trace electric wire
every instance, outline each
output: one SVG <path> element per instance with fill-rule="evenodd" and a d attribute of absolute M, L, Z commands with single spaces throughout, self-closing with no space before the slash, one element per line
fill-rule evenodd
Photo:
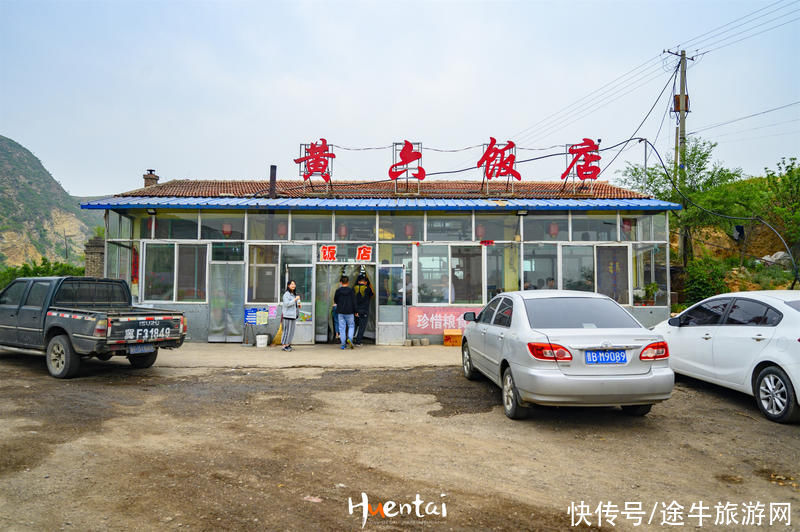
<path fill-rule="evenodd" d="M 719 127 L 747 119 L 766 114 L 800 104 L 800 100 L 780 106 L 744 116 L 726 121 L 701 127 L 687 134 L 688 135 L 693 135 L 703 131 Z"/>
<path fill-rule="evenodd" d="M 760 35 L 764 33 L 778 28 L 790 23 L 800 20 L 800 16 L 785 22 L 763 30 L 754 34 L 752 34 L 732 42 L 724 44 L 708 50 L 703 53 L 709 53 L 726 47 L 740 42 L 753 37 Z"/>
<path fill-rule="evenodd" d="M 671 77 L 667 81 L 650 108 L 631 136 L 630 137 L 632 140 L 636 136 L 641 128 L 647 120 L 664 94 L 667 88 L 676 77 L 680 67 L 676 67 Z M 620 154 L 624 151 L 626 144 L 614 156 L 609 163 L 605 165 L 598 175 L 598 177 L 604 173 L 616 160 Z"/>
<path fill-rule="evenodd" d="M 756 127 L 739 130 L 721 134 L 714 136 L 715 140 L 717 138 L 740 134 L 746 132 L 759 130 L 786 124 L 800 121 L 800 117 L 796 119 L 793 119 L 764 125 Z"/>

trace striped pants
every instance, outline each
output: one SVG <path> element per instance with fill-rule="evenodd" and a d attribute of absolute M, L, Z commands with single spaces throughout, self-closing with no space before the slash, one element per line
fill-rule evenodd
<path fill-rule="evenodd" d="M 287 319 L 283 318 L 283 329 L 281 341 L 281 345 L 291 345 L 295 331 L 295 319 Z"/>

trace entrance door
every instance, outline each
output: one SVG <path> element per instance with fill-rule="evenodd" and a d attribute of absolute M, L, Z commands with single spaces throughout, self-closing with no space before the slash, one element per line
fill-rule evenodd
<path fill-rule="evenodd" d="M 210 263 L 210 282 L 209 319 L 208 342 L 241 342 L 243 336 L 244 314 L 244 263 Z"/>
<path fill-rule="evenodd" d="M 617 302 L 624 305 L 630 305 L 629 293 L 628 246 L 614 246 L 598 245 L 596 249 L 597 279 L 597 292 L 609 296 Z"/>
<path fill-rule="evenodd" d="M 296 284 L 296 294 L 300 296 L 300 306 L 296 323 L 295 335 L 293 339 L 293 344 L 314 344 L 314 312 L 313 307 L 314 297 L 314 270 L 312 265 L 308 264 L 289 264 L 286 268 L 286 275 L 284 287 L 290 280 L 294 280 Z M 283 293 L 283 289 L 280 296 L 282 299 Z"/>
<path fill-rule="evenodd" d="M 403 345 L 405 338 L 406 327 L 405 323 L 406 315 L 406 304 L 405 269 L 404 265 L 388 265 L 382 264 L 378 266 L 377 285 L 378 305 L 377 326 L 377 343 L 384 345 Z"/>
<path fill-rule="evenodd" d="M 315 341 L 320 342 L 333 342 L 335 338 L 334 327 L 332 320 L 332 308 L 335 291 L 339 288 L 342 275 L 349 276 L 350 287 L 355 287 L 358 277 L 363 271 L 372 287 L 373 292 L 377 292 L 375 281 L 375 266 L 352 263 L 329 263 L 327 264 L 317 264 L 316 269 L 315 288 Z M 375 341 L 376 333 L 375 298 L 373 297 L 367 326 L 364 337 Z"/>

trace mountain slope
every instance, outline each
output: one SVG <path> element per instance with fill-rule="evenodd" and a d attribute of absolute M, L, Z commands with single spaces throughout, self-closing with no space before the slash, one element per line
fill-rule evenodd
<path fill-rule="evenodd" d="M 44 256 L 53 261 L 64 261 L 68 253 L 70 263 L 83 263 L 83 248 L 85 241 L 93 235 L 95 226 L 103 226 L 102 214 L 96 211 L 82 211 L 79 206 L 81 199 L 69 195 L 31 152 L 11 139 L 0 135 L 0 265 L 15 266 Z"/>

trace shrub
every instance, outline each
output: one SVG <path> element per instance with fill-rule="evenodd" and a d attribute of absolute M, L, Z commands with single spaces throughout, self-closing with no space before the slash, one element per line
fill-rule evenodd
<path fill-rule="evenodd" d="M 64 276 L 83 276 L 86 268 L 59 262 L 51 263 L 48 259 L 43 257 L 39 265 L 34 262 L 17 267 L 11 267 L 0 270 L 0 290 L 17 278 L 22 277 Z"/>
<path fill-rule="evenodd" d="M 728 291 L 724 281 L 726 269 L 723 263 L 708 257 L 700 259 L 696 259 L 689 262 L 686 269 L 686 277 L 684 288 L 687 303 L 692 304 L 711 296 Z"/>

